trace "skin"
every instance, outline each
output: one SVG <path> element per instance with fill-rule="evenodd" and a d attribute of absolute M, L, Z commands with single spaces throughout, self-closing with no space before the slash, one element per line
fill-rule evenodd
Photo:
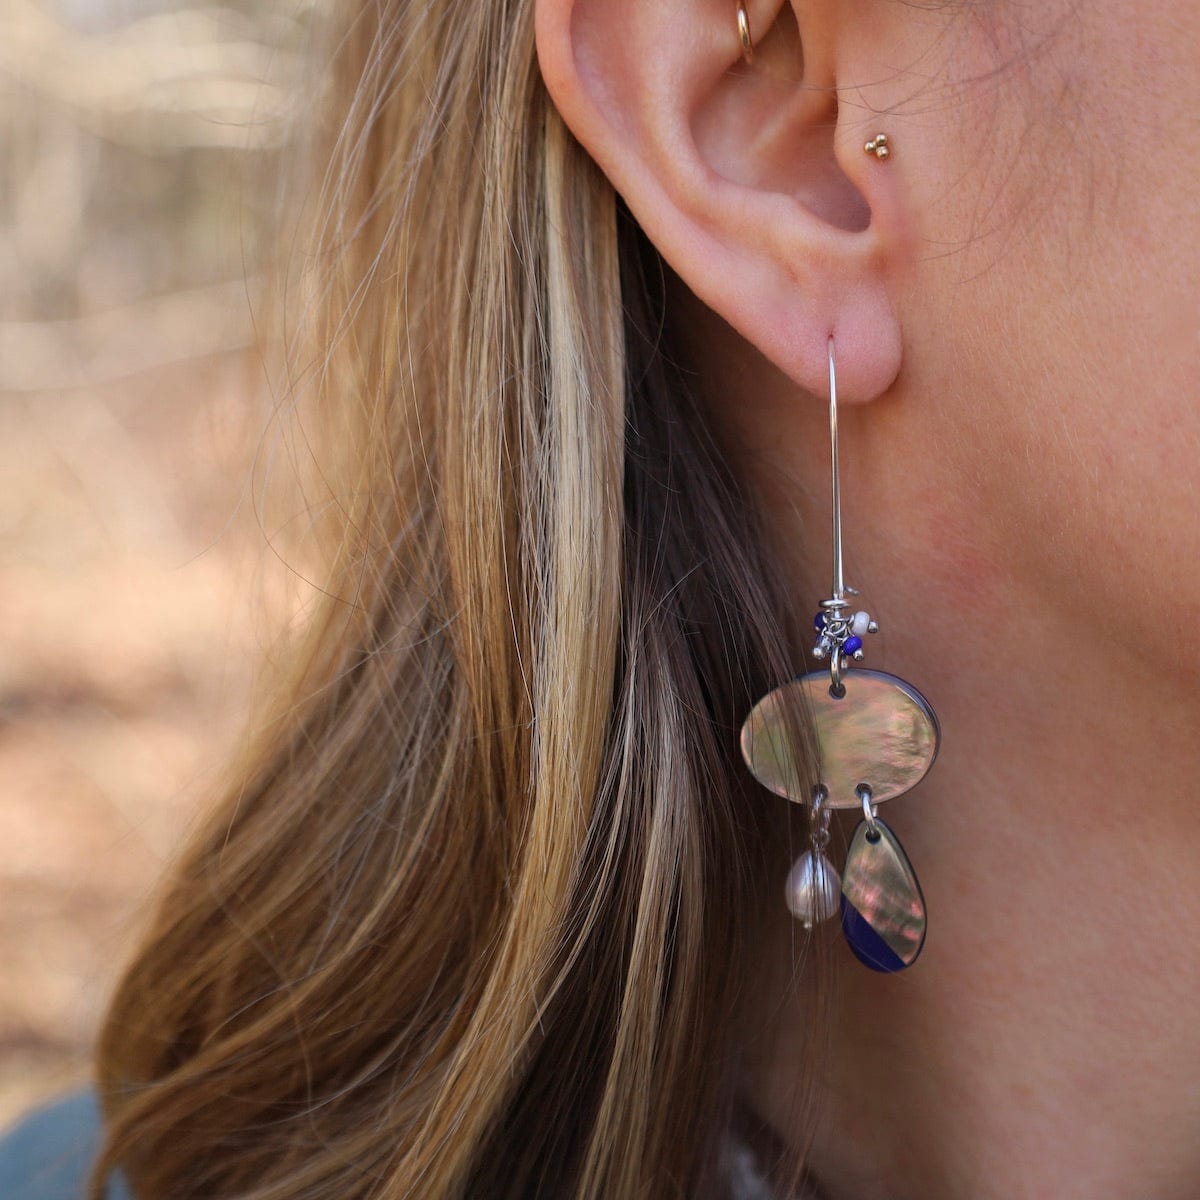
<path fill-rule="evenodd" d="M 732 1 L 538 0 L 538 54 L 555 103 L 677 273 L 672 304 L 731 452 L 764 497 L 783 563 L 806 610 L 829 593 L 825 343 L 832 332 L 839 368 L 846 574 L 884 630 L 868 643 L 869 665 L 907 678 L 928 696 L 943 723 L 942 754 L 926 781 L 884 811 L 919 872 L 931 918 L 921 961 L 901 976 L 875 976 L 841 952 L 813 1167 L 833 1200 L 1193 1198 L 1200 1194 L 1200 824 L 1191 814 L 1200 758 L 1200 411 L 1192 385 L 1200 375 L 1200 71 L 1200 6 L 1193 0 L 985 3 L 959 10 L 876 0 L 749 3 L 758 54 L 752 67 L 740 61 Z M 795 968 L 795 930 L 781 900 L 749 936 L 762 939 L 763 975 L 747 993 L 748 1099 L 785 1141 L 805 1138 L 793 1083 L 811 1069 L 809 995 Z M 894 153 L 882 164 L 861 146 L 884 130 Z"/>

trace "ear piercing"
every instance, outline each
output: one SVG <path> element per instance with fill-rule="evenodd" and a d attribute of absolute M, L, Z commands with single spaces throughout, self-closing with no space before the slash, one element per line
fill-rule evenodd
<path fill-rule="evenodd" d="M 753 62 L 754 49 L 750 31 L 748 15 L 743 0 L 738 0 L 737 7 L 737 20 L 739 37 L 742 48 L 743 57 L 748 65 Z"/>
<path fill-rule="evenodd" d="M 749 20 L 744 0 L 737 0 L 736 10 L 738 33 L 744 61 L 749 65 L 754 62 L 754 47 L 750 29 Z M 877 133 L 875 137 L 864 144 L 864 153 L 873 154 L 879 161 L 886 161 L 890 156 L 889 139 L 885 133 Z"/>
<path fill-rule="evenodd" d="M 874 154 L 877 159 L 882 160 L 886 160 L 890 155 L 888 135 L 879 132 L 873 139 L 865 143 L 864 148 L 865 153 L 870 154 Z"/>

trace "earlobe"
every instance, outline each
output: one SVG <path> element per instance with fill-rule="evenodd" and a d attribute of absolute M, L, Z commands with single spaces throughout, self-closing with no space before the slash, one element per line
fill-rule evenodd
<path fill-rule="evenodd" d="M 871 399 L 889 388 L 900 367 L 900 336 L 886 288 L 894 251 L 885 232 L 904 224 L 894 219 L 877 220 L 877 207 L 899 197 L 898 189 L 873 185 L 869 173 L 895 167 L 863 153 L 864 141 L 878 131 L 837 105 L 840 57 L 849 52 L 840 37 L 838 0 L 807 0 L 801 21 L 781 0 L 746 0 L 755 50 L 753 64 L 744 61 L 735 0 L 536 0 L 538 60 L 551 98 L 570 130 L 597 162 L 670 266 L 696 295 L 803 389 L 823 395 L 829 336 L 836 338 L 842 397 L 849 401 Z"/>

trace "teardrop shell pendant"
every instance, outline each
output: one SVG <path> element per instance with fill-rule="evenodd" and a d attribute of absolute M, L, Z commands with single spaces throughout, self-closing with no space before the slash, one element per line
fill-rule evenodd
<path fill-rule="evenodd" d="M 905 793 L 921 781 L 935 761 L 940 743 L 939 723 L 929 702 L 906 681 L 881 671 L 848 669 L 865 657 L 864 636 L 879 629 L 866 611 L 853 611 L 849 598 L 858 594 L 843 581 L 835 366 L 832 337 L 829 342 L 830 423 L 833 497 L 833 588 L 814 619 L 817 637 L 811 654 L 830 669 L 806 674 L 768 693 L 752 709 L 741 730 L 741 749 L 749 770 L 766 789 L 809 808 L 813 843 L 795 862 L 786 884 L 789 909 L 808 927 L 840 911 L 842 930 L 853 953 L 865 965 L 880 972 L 898 972 L 915 962 L 926 940 L 926 905 L 919 881 L 897 837 L 877 816 L 879 804 Z M 863 818 L 852 837 L 840 883 L 840 904 L 832 900 L 838 874 L 825 855 L 831 809 L 862 809 Z M 797 742 L 812 737 L 808 755 L 798 751 Z M 818 777 L 815 787 L 808 766 L 815 754 Z"/>
<path fill-rule="evenodd" d="M 914 963 L 925 942 L 926 920 L 924 897 L 912 866 L 893 832 L 879 819 L 861 821 L 855 832 L 848 850 L 841 895 L 841 916 L 843 932 L 852 951 L 864 965 L 881 972 L 897 972 Z"/>

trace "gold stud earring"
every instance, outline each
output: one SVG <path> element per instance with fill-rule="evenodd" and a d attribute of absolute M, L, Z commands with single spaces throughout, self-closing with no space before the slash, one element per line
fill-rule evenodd
<path fill-rule="evenodd" d="M 864 150 L 867 154 L 874 154 L 877 159 L 882 160 L 886 160 L 890 156 L 889 144 L 887 135 L 883 133 L 879 133 L 871 140 L 865 143 Z"/>
<path fill-rule="evenodd" d="M 754 60 L 754 49 L 750 31 L 748 15 L 743 0 L 738 0 L 737 7 L 737 19 L 739 38 L 741 43 L 743 57 L 748 65 Z"/>

